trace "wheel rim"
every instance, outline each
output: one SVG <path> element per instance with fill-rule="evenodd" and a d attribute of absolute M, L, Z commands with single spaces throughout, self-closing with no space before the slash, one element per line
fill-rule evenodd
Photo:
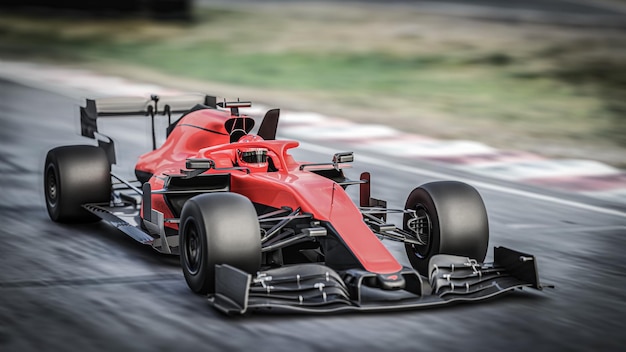
<path fill-rule="evenodd" d="M 414 232 L 418 240 L 424 244 L 420 245 L 413 244 L 412 247 L 415 255 L 420 258 L 426 258 L 431 246 L 432 230 L 432 224 L 430 216 L 424 205 L 418 204 L 415 208 L 416 217 L 408 220 L 406 226 L 413 232 Z"/>
<path fill-rule="evenodd" d="M 58 200 L 59 187 L 54 166 L 52 164 L 48 166 L 46 174 L 46 199 L 50 207 L 56 207 Z"/>
<path fill-rule="evenodd" d="M 184 244 L 184 261 L 186 269 L 191 275 L 196 275 L 200 271 L 202 260 L 201 242 L 196 223 L 191 219 L 189 219 L 186 224 L 184 233 L 185 237 Z"/>

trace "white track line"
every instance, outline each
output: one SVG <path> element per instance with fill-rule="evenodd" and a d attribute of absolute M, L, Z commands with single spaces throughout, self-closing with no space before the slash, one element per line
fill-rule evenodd
<path fill-rule="evenodd" d="M 476 154 L 495 153 L 495 149 L 484 144 L 472 141 L 456 140 L 447 141 L 441 140 L 419 141 L 398 141 L 390 139 L 386 141 L 366 142 L 359 147 L 360 150 L 375 152 L 393 156 L 402 155 L 406 157 L 444 157 Z"/>
<path fill-rule="evenodd" d="M 369 138 L 392 138 L 400 134 L 400 132 L 387 126 L 379 125 L 362 124 L 346 123 L 331 127 L 326 125 L 322 127 L 311 126 L 313 125 L 298 127 L 289 127 L 282 129 L 288 134 L 296 137 L 322 141 L 330 139 L 355 140 L 353 139 L 361 140 Z"/>
<path fill-rule="evenodd" d="M 464 165 L 455 168 L 477 174 L 492 176 L 502 179 L 509 180 L 521 180 L 528 179 L 569 177 L 592 176 L 615 175 L 622 171 L 605 164 L 590 160 L 568 159 L 550 159 L 548 160 L 534 160 L 519 162 L 506 162 L 499 165 L 494 164 L 483 166 L 479 164 Z"/>

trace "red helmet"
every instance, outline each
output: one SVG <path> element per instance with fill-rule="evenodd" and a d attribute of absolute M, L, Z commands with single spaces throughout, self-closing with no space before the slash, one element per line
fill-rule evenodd
<path fill-rule="evenodd" d="M 261 137 L 257 135 L 252 134 L 248 134 L 243 136 L 237 141 L 241 143 L 260 142 L 265 140 Z"/>
<path fill-rule="evenodd" d="M 268 165 L 267 156 L 268 150 L 267 148 L 253 147 L 241 147 L 237 149 L 237 164 L 242 167 L 247 167 L 252 170 L 256 169 L 260 169 L 267 170 Z M 246 135 L 239 139 L 238 143 L 246 143 L 263 141 L 262 137 L 255 135 Z"/>

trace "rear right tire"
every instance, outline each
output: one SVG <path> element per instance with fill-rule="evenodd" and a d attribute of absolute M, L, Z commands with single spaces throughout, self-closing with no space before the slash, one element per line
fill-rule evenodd
<path fill-rule="evenodd" d="M 102 203 L 110 201 L 111 193 L 111 186 L 110 165 L 105 151 L 98 147 L 86 145 L 75 145 L 54 148 L 47 153 L 44 169 L 44 189 L 47 209 L 50 217 L 53 221 L 70 223 L 99 221 L 98 217 L 84 209 L 82 205 L 88 203 Z"/>

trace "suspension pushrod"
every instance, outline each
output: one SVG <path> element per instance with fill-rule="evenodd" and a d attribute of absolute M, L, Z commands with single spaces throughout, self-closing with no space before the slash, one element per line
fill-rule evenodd
<path fill-rule="evenodd" d="M 299 215 L 290 215 L 279 217 L 269 218 L 259 219 L 258 221 L 261 223 L 265 223 L 273 221 L 284 220 L 302 219 L 305 218 L 310 218 L 313 216 L 310 214 L 301 214 Z"/>
<path fill-rule="evenodd" d="M 121 177 L 116 174 L 112 172 L 110 174 L 111 176 L 127 186 L 138 194 L 143 196 L 143 192 L 135 186 Z"/>
<path fill-rule="evenodd" d="M 301 234 L 290 237 L 286 239 L 267 246 L 262 247 L 261 252 L 266 252 L 281 248 L 289 245 L 301 242 L 305 242 L 302 240 L 310 240 L 310 236 L 307 234 L 301 233 Z"/>
<path fill-rule="evenodd" d="M 297 209 L 292 212 L 286 217 L 283 219 L 277 224 L 273 226 L 261 240 L 261 244 L 265 242 L 280 231 L 280 230 L 296 217 L 294 216 L 299 213 L 301 209 L 299 206 Z"/>
<path fill-rule="evenodd" d="M 362 214 L 370 214 L 401 213 L 414 213 L 415 211 L 416 210 L 408 209 L 397 209 L 377 208 L 361 207 L 359 208 Z"/>
<path fill-rule="evenodd" d="M 258 216 L 259 221 L 260 220 L 273 217 L 277 215 L 285 213 L 291 211 L 292 209 L 288 208 L 290 209 L 280 209 Z"/>

